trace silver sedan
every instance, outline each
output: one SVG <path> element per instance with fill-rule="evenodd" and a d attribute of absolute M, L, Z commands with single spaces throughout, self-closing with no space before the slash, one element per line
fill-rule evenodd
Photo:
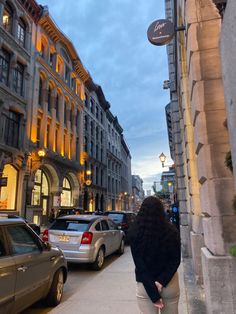
<path fill-rule="evenodd" d="M 124 232 L 118 228 L 118 227 L 112 220 L 105 216 L 83 215 L 68 215 L 56 219 L 50 228 L 44 232 L 44 239 L 47 240 L 58 247 L 62 250 L 67 261 L 74 263 L 92 263 L 93 269 L 100 270 L 103 265 L 105 257 L 115 252 L 122 254 L 124 253 Z"/>

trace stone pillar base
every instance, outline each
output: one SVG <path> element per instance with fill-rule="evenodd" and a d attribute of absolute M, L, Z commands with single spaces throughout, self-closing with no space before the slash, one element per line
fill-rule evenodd
<path fill-rule="evenodd" d="M 203 284 L 202 267 L 201 252 L 201 248 L 204 247 L 204 239 L 202 234 L 194 233 L 196 232 L 191 231 L 190 235 L 191 239 L 192 255 L 193 266 L 195 278 L 197 284 Z"/>
<path fill-rule="evenodd" d="M 236 312 L 236 258 L 229 256 L 216 256 L 212 255 L 208 249 L 205 247 L 201 249 L 202 255 L 202 265 L 203 275 L 204 287 L 206 298 L 207 313 L 212 314 L 235 314 Z"/>

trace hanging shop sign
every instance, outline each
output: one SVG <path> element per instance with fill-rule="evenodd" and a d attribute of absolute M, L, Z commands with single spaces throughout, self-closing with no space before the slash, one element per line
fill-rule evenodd
<path fill-rule="evenodd" d="M 170 21 L 166 19 L 160 19 L 162 20 L 157 20 L 152 23 L 149 27 L 147 31 L 147 36 L 149 41 L 154 45 L 160 46 L 168 44 L 173 38 L 175 33 L 175 29 L 173 23 Z"/>

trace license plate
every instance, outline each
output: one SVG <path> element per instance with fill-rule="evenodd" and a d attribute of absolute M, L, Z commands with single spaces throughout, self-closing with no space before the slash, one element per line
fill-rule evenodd
<path fill-rule="evenodd" d="M 68 242 L 70 239 L 70 237 L 66 235 L 61 235 L 63 236 L 59 236 L 59 241 L 66 242 Z"/>

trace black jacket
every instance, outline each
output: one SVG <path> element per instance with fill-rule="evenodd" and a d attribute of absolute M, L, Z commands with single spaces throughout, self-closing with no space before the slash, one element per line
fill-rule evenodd
<path fill-rule="evenodd" d="M 160 299 L 161 297 L 155 284 L 155 281 L 157 281 L 165 287 L 170 281 L 177 270 L 180 263 L 180 240 L 179 233 L 173 225 L 169 224 L 165 229 L 162 239 L 151 239 L 151 246 L 147 249 L 143 249 L 140 245 L 140 240 L 137 236 L 132 238 L 131 245 L 131 250 L 135 266 L 136 282 L 142 282 L 148 295 L 152 301 L 154 303 Z"/>

